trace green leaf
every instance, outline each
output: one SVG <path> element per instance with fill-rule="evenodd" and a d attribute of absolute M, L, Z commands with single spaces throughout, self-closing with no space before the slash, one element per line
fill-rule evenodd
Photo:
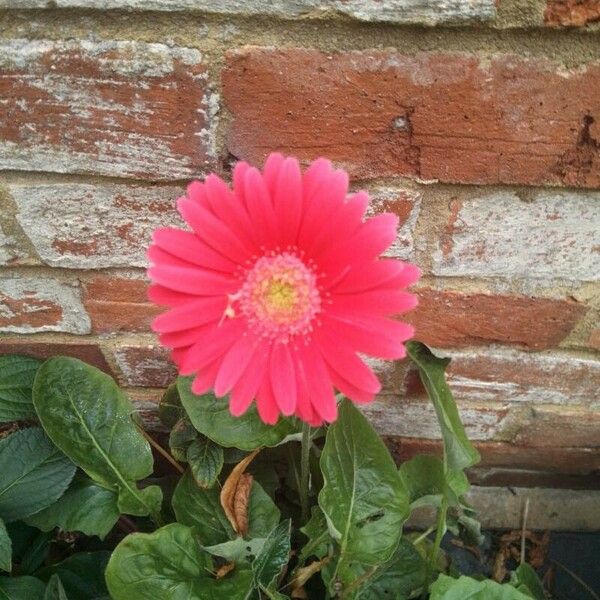
<path fill-rule="evenodd" d="M 545 600 L 546 596 L 543 587 L 542 583 L 535 570 L 528 563 L 523 563 L 513 572 L 510 583 L 520 591 L 530 596 L 536 600 Z"/>
<path fill-rule="evenodd" d="M 315 556 L 320 559 L 327 554 L 328 549 L 328 545 L 331 541 L 331 537 L 329 533 L 325 516 L 319 506 L 314 506 L 309 521 L 300 530 L 308 539 L 307 543 L 302 548 L 300 554 L 300 559 L 302 563 L 311 556 Z"/>
<path fill-rule="evenodd" d="M 434 406 L 442 432 L 447 460 L 448 469 L 452 471 L 460 471 L 473 465 L 480 460 L 479 454 L 467 438 L 458 410 L 451 392 L 445 380 L 445 370 L 449 363 L 449 359 L 436 357 L 423 343 L 412 341 L 406 344 L 408 354 L 419 370 L 421 379 Z"/>
<path fill-rule="evenodd" d="M 169 385 L 160 400 L 158 410 L 158 415 L 161 422 L 168 428 L 172 428 L 179 420 L 185 416 L 185 412 L 182 406 L 177 388 L 177 384 L 174 382 Z"/>
<path fill-rule="evenodd" d="M 0 597 L 4 600 L 44 600 L 45 586 L 40 580 L 29 576 L 23 576 L 19 577 L 0 577 Z"/>
<path fill-rule="evenodd" d="M 360 587 L 357 596 L 360 600 L 380 600 L 384 598 L 392 600 L 398 598 L 411 597 L 412 593 L 421 589 L 425 583 L 425 562 L 412 543 L 402 538 L 398 547 L 391 558 L 377 568 L 372 576 Z"/>
<path fill-rule="evenodd" d="M 107 567 L 106 578 L 112 600 L 192 600 L 245 599 L 252 588 L 252 572 L 248 569 L 236 569 L 219 581 L 212 577 L 212 560 L 209 554 L 202 549 L 194 537 L 192 529 L 175 522 L 150 534 L 136 533 L 125 538 L 115 549 Z"/>
<path fill-rule="evenodd" d="M 248 507 L 248 530 L 247 537 L 252 538 L 266 537 L 276 527 L 280 520 L 281 515 L 280 511 L 272 499 L 264 490 L 260 484 L 255 480 L 252 485 L 249 498 Z"/>
<path fill-rule="evenodd" d="M 443 463 L 439 458 L 427 455 L 418 455 L 402 464 L 399 470 L 400 476 L 409 494 L 411 507 L 415 508 L 426 505 L 439 506 L 443 493 L 447 494 L 449 505 L 458 506 L 460 497 L 468 491 L 470 486 L 467 478 L 462 471 L 453 471 L 445 475 Z"/>
<path fill-rule="evenodd" d="M 192 442 L 198 437 L 198 433 L 187 418 L 183 418 L 176 422 L 171 431 L 169 437 L 169 446 L 172 456 L 177 460 L 181 462 L 187 462 L 187 449 Z"/>
<path fill-rule="evenodd" d="M 223 448 L 204 436 L 198 436 L 188 447 L 186 453 L 187 460 L 191 471 L 197 483 L 201 486 L 207 488 L 214 485 L 223 467 L 224 461 Z"/>
<path fill-rule="evenodd" d="M 245 563 L 251 565 L 264 546 L 265 538 L 257 538 L 245 540 L 239 536 L 233 540 L 203 548 L 212 555 L 223 558 L 229 562 L 240 563 Z"/>
<path fill-rule="evenodd" d="M 48 439 L 41 428 L 36 427 L 17 431 L 0 441 L 0 472 L 2 476 L 0 480 L 0 517 L 6 522 L 14 521 L 28 516 L 50 505 L 64 493 L 75 473 L 75 466 Z"/>
<path fill-rule="evenodd" d="M 403 523 L 409 513 L 408 496 L 396 467 L 386 447 L 363 415 L 348 400 L 340 404 L 338 420 L 329 428 L 321 458 L 321 467 L 324 478 L 324 485 L 319 495 L 319 504 L 327 519 L 330 533 L 340 546 L 340 560 L 338 568 L 356 561 L 368 565 L 375 565 L 388 560 L 397 548 Z"/>
<path fill-rule="evenodd" d="M 157 486 L 140 491 L 135 482 L 150 475 L 154 469 L 151 448 L 130 418 L 134 408 L 110 376 L 76 359 L 64 357 L 56 357 L 48 360 L 40 367 L 35 380 L 33 391 L 34 404 L 39 418 L 44 428 L 54 443 L 95 481 L 101 485 L 118 491 L 120 509 L 130 514 L 139 515 L 157 514 L 160 510 L 161 491 Z"/>
<path fill-rule="evenodd" d="M 55 574 L 50 579 L 47 585 L 44 596 L 44 600 L 68 600 L 68 598 L 60 580 L 59 576 Z"/>
<path fill-rule="evenodd" d="M 58 576 L 70 600 L 97 600 L 104 599 L 108 594 L 104 575 L 111 552 L 107 551 L 97 551 L 95 552 L 85 552 L 74 554 L 61 562 L 52 565 L 39 570 L 36 574 L 42 580 L 49 582 L 54 575 Z"/>
<path fill-rule="evenodd" d="M 90 536 L 96 535 L 103 539 L 114 526 L 120 515 L 117 503 L 117 493 L 100 486 L 84 476 L 75 478 L 66 493 L 53 504 L 26 519 L 27 523 L 43 531 L 50 531 L 57 527 L 65 532 L 78 531 Z"/>
<path fill-rule="evenodd" d="M 12 542 L 5 526 L 4 521 L 0 518 L 0 570 L 10 572 L 12 568 Z"/>
<path fill-rule="evenodd" d="M 0 422 L 36 419 L 36 415 L 32 400 L 32 388 L 36 372 L 42 361 L 26 356 L 16 355 L 2 355 L 0 359 Z"/>
<path fill-rule="evenodd" d="M 264 424 L 259 418 L 255 407 L 251 407 L 242 417 L 234 417 L 230 414 L 228 399 L 217 399 L 213 394 L 195 395 L 191 390 L 192 378 L 180 377 L 177 382 L 178 389 L 182 403 L 194 427 L 201 433 L 223 447 L 234 447 L 244 450 L 253 450 L 262 446 L 274 446 L 280 443 L 287 436 L 298 432 L 298 428 L 294 421 L 287 419 L 282 419 L 274 426 Z"/>
<path fill-rule="evenodd" d="M 36 530 L 27 547 L 20 557 L 19 564 L 19 572 L 23 575 L 34 575 L 39 568 L 44 562 L 50 553 L 51 545 L 53 541 L 53 536 L 47 532 L 41 532 Z"/>
<path fill-rule="evenodd" d="M 530 600 L 530 597 L 520 592 L 512 586 L 508 584 L 499 584 L 491 580 L 478 581 L 474 579 L 464 576 L 454 579 L 442 574 L 431 587 L 431 593 L 430 600 Z"/>
<path fill-rule="evenodd" d="M 276 589 L 278 581 L 282 573 L 290 558 L 291 546 L 290 535 L 291 537 L 291 520 L 286 520 L 273 529 L 265 541 L 260 553 L 256 558 L 252 566 L 255 584 L 256 585 L 265 589 Z"/>
<path fill-rule="evenodd" d="M 179 482 L 173 494 L 172 503 L 178 522 L 194 528 L 202 544 L 208 546 L 222 543 L 233 538 L 235 534 L 221 506 L 220 499 L 220 492 L 218 488 L 203 489 L 199 487 L 188 469 Z"/>

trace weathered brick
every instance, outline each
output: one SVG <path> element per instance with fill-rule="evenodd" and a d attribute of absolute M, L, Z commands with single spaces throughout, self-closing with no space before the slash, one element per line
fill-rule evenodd
<path fill-rule="evenodd" d="M 524 202 L 516 193 L 506 191 L 482 194 L 471 199 L 453 199 L 450 204 L 450 214 L 445 229 L 441 234 L 438 249 L 433 256 L 433 271 L 436 275 L 517 278 L 526 280 L 547 279 L 559 279 L 569 281 L 595 281 L 598 276 L 598 249 L 600 245 L 600 194 L 563 192 L 547 190 Z"/>
<path fill-rule="evenodd" d="M 343 52 L 328 54 L 316 50 L 251 48 L 230 52 L 223 76 L 224 101 L 234 116 L 227 142 L 231 154 L 258 163 L 272 149 L 290 152 L 308 160 L 323 153 L 361 178 L 402 175 L 453 182 L 484 183 L 562 184 L 589 187 L 600 185 L 600 155 L 595 122 L 600 116 L 600 63 L 570 70 L 551 60 L 500 55 L 484 61 L 476 56 L 459 53 L 421 53 L 411 57 L 392 51 Z"/>
<path fill-rule="evenodd" d="M 545 448 L 523 446 L 502 442 L 483 442 L 479 441 L 474 443 L 481 456 L 481 466 L 491 469 L 520 469 L 534 471 L 548 471 L 557 474 L 572 474 L 576 475 L 589 474 L 597 471 L 600 465 L 600 448 L 543 447 Z M 426 454 L 442 456 L 443 449 L 441 440 L 432 440 L 413 438 L 401 438 L 391 437 L 386 442 L 398 464 L 406 461 L 419 454 Z"/>
<path fill-rule="evenodd" d="M 529 419 L 523 423 L 514 438 L 515 443 L 528 446 L 535 446 L 542 447 L 555 446 L 600 448 L 600 412 L 597 407 L 590 409 L 575 407 L 543 406 L 541 407 L 533 407 Z"/>
<path fill-rule="evenodd" d="M 216 3 L 210 0 L 54 0 L 52 7 L 80 7 L 104 10 L 109 9 L 147 10 L 158 11 L 202 11 L 225 14 L 237 14 L 246 16 L 263 15 L 287 18 L 318 18 L 336 13 L 364 21 L 378 21 L 400 23 L 412 23 L 432 25 L 444 23 L 454 23 L 475 20 L 486 20 L 494 17 L 496 8 L 494 0 L 422 0 L 418 2 L 411 0 L 385 0 L 375 3 L 369 0 L 277 0 L 270 2 L 259 0 L 222 0 Z M 49 8 L 48 0 L 0 0 L 0 7 L 17 8 Z"/>
<path fill-rule="evenodd" d="M 52 279 L 36 277 L 7 277 L 0 280 L 0 331 L 19 333 L 43 332 L 48 331 L 82 334 L 89 333 L 90 329 L 90 319 L 81 302 L 79 290 L 74 286 Z"/>
<path fill-rule="evenodd" d="M 175 207 L 175 200 L 183 193 L 179 187 L 148 187 L 124 185 L 55 184 L 40 185 L 10 186 L 10 192 L 18 207 L 17 219 L 23 230 L 30 239 L 42 261 L 51 266 L 88 269 L 111 267 L 147 266 L 146 253 L 154 228 L 171 225 L 182 226 Z"/>
<path fill-rule="evenodd" d="M 548 0 L 544 14 L 544 20 L 548 25 L 555 26 L 583 26 L 600 20 L 600 0 Z"/>
<path fill-rule="evenodd" d="M 590 333 L 587 344 L 591 348 L 596 350 L 600 350 L 600 327 L 593 329 Z"/>
<path fill-rule="evenodd" d="M 0 341 L 0 354 L 20 354 L 34 357 L 40 359 L 46 359 L 55 356 L 66 356 L 76 358 L 96 367 L 113 376 L 113 374 L 99 346 L 95 344 L 84 344 L 33 342 L 30 340 L 22 340 L 9 339 L 11 340 Z"/>
<path fill-rule="evenodd" d="M 414 259 L 415 242 L 414 235 L 417 219 L 419 215 L 421 203 L 421 195 L 417 192 L 405 189 L 385 188 L 378 188 L 371 191 L 371 202 L 369 210 L 369 216 L 374 213 L 389 212 L 396 214 L 399 219 L 399 228 L 397 238 L 386 254 L 403 259 Z"/>
<path fill-rule="evenodd" d="M 578 321 L 586 312 L 586 306 L 574 301 L 511 295 L 501 295 L 452 291 L 439 291 L 427 288 L 413 290 L 419 295 L 419 304 L 416 310 L 402 318 L 415 325 L 418 338 L 428 344 L 440 347 L 462 346 L 497 342 L 519 344 L 536 349 L 550 348 L 558 345 L 570 332 Z"/>
<path fill-rule="evenodd" d="M 187 178 L 200 174 L 213 162 L 213 132 L 209 113 L 215 108 L 207 84 L 206 68 L 198 50 L 124 41 L 43 41 L 9 40 L 0 42 L 0 95 L 4 98 L 0 110 L 0 168 L 140 177 L 152 179 Z"/>
<path fill-rule="evenodd" d="M 147 300 L 146 291 L 149 283 L 145 280 L 106 276 L 99 276 L 84 283 L 84 304 L 90 316 L 93 331 L 99 333 L 112 333 L 121 331 L 132 332 L 150 333 L 151 320 L 164 310 L 152 304 Z"/>
<path fill-rule="evenodd" d="M 589 358 L 582 358 L 565 353 L 532 353 L 512 349 L 484 348 L 480 349 L 446 350 L 439 351 L 438 355 L 452 358 L 447 373 L 448 382 L 456 399 L 460 402 L 471 402 L 480 403 L 491 402 L 522 405 L 535 404 L 572 406 L 577 405 L 592 406 L 600 400 L 600 361 Z M 409 381 L 405 384 L 408 394 L 414 396 L 424 395 L 424 391 L 415 372 L 411 368 L 405 376 Z"/>
<path fill-rule="evenodd" d="M 177 376 L 177 369 L 170 360 L 168 350 L 160 346 L 152 345 L 141 346 L 127 345 L 120 345 L 114 352 L 115 361 L 121 372 L 123 384 L 132 387 L 167 387 Z"/>

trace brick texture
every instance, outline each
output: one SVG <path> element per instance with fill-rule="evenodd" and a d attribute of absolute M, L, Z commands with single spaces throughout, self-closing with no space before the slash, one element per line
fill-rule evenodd
<path fill-rule="evenodd" d="M 429 344 L 442 347 L 476 345 L 497 342 L 517 344 L 536 349 L 550 348 L 558 345 L 570 332 L 586 311 L 585 306 L 574 301 L 518 296 L 440 291 L 425 288 L 415 290 L 419 297 L 419 305 L 416 310 L 402 318 L 415 325 L 419 339 Z"/>
<path fill-rule="evenodd" d="M 150 179 L 187 178 L 202 173 L 212 160 L 212 133 L 209 115 L 211 98 L 207 86 L 205 67 L 197 50 L 121 41 L 107 42 L 62 42 L 9 40 L 0 43 L 0 95 L 4 98 L 0 108 L 0 168 L 141 177 Z"/>
<path fill-rule="evenodd" d="M 73 286 L 53 279 L 30 277 L 13 277 L 0 279 L 0 331 L 19 333 L 50 332 L 63 332 L 79 334 L 90 333 L 90 321 L 81 301 L 79 290 Z"/>
<path fill-rule="evenodd" d="M 17 205 L 17 220 L 35 248 L 42 262 L 51 266 L 84 269 L 95 269 L 105 267 L 141 267 L 147 265 L 146 254 L 153 230 L 162 226 L 182 226 L 175 209 L 175 199 L 183 193 L 182 189 L 174 187 L 148 187 L 121 185 L 57 184 L 57 185 L 11 186 L 10 192 Z"/>
<path fill-rule="evenodd" d="M 235 156 L 259 162 L 270 149 L 286 150 L 306 159 L 325 153 L 361 177 L 401 175 L 452 182 L 496 184 L 503 183 L 576 185 L 584 187 L 600 186 L 600 157 L 595 120 L 600 117 L 600 64 L 591 64 L 584 70 L 569 70 L 548 60 L 501 55 L 484 62 L 472 55 L 431 53 L 409 56 L 390 51 L 324 53 L 312 50 L 250 48 L 228 54 L 228 66 L 223 76 L 224 99 L 234 118 L 228 141 L 229 150 Z"/>
<path fill-rule="evenodd" d="M 557 26 L 581 26 L 600 21 L 600 0 L 548 0 L 544 15 L 544 20 L 548 25 Z"/>
<path fill-rule="evenodd" d="M 90 316 L 92 330 L 97 333 L 131 332 L 150 333 L 150 325 L 154 317 L 164 310 L 151 304 L 147 299 L 146 293 L 148 282 L 144 280 L 105 276 L 99 276 L 87 281 L 84 285 L 84 305 Z"/>
<path fill-rule="evenodd" d="M 565 192 L 544 191 L 529 199 L 521 199 L 516 193 L 508 192 L 485 193 L 470 199 L 451 199 L 448 219 L 438 241 L 438 249 L 434 256 L 433 272 L 437 275 L 518 278 L 525 280 L 558 279 L 569 281 L 595 281 L 598 277 L 598 249 L 600 245 L 600 194 L 583 195 Z"/>
<path fill-rule="evenodd" d="M 166 349 L 159 346 L 150 345 L 142 346 L 122 345 L 114 351 L 115 361 L 122 374 L 121 379 L 124 385 L 135 387 L 166 387 L 177 378 L 177 370 L 169 358 L 169 353 Z"/>

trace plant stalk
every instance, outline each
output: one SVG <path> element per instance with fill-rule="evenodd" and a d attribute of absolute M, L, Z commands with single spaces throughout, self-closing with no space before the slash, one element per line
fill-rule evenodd
<path fill-rule="evenodd" d="M 302 525 L 307 522 L 309 515 L 309 498 L 310 476 L 310 451 L 312 442 L 311 435 L 311 428 L 309 424 L 303 422 L 302 429 L 301 452 L 300 493 L 301 515 Z"/>
<path fill-rule="evenodd" d="M 434 541 L 426 567 L 425 587 L 423 593 L 424 598 L 428 597 L 427 595 L 432 575 L 436 567 L 442 539 L 445 533 L 445 525 L 447 516 L 448 506 L 447 493 L 443 492 L 440 508 L 437 515 L 436 534 Z"/>

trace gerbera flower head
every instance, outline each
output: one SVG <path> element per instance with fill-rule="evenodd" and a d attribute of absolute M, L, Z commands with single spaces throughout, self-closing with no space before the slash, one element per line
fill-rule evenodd
<path fill-rule="evenodd" d="M 211 390 L 219 397 L 229 394 L 230 412 L 239 417 L 255 400 L 260 418 L 266 423 L 275 423 L 281 415 L 294 415 L 313 425 L 334 421 L 337 413 L 335 389 L 356 403 L 369 403 L 380 390 L 380 382 L 361 356 L 397 359 L 405 356 L 404 342 L 413 336 L 413 327 L 390 317 L 408 311 L 418 303 L 415 296 L 404 290 L 421 276 L 418 267 L 396 259 L 379 257 L 396 239 L 398 218 L 389 212 L 365 219 L 369 198 L 365 191 L 348 195 L 348 176 L 343 170 L 335 170 L 327 159 L 318 159 L 302 174 L 297 160 L 276 153 L 269 156 L 262 172 L 242 161 L 234 168 L 232 189 L 214 174 L 188 185 L 186 197 L 178 199 L 178 210 L 192 231 L 170 228 L 156 229 L 149 252 L 151 285 L 149 293 L 151 300 L 170 309 L 152 322 L 162 344 L 172 349 L 172 357 L 182 375 L 195 375 L 191 390 L 200 395 Z"/>

